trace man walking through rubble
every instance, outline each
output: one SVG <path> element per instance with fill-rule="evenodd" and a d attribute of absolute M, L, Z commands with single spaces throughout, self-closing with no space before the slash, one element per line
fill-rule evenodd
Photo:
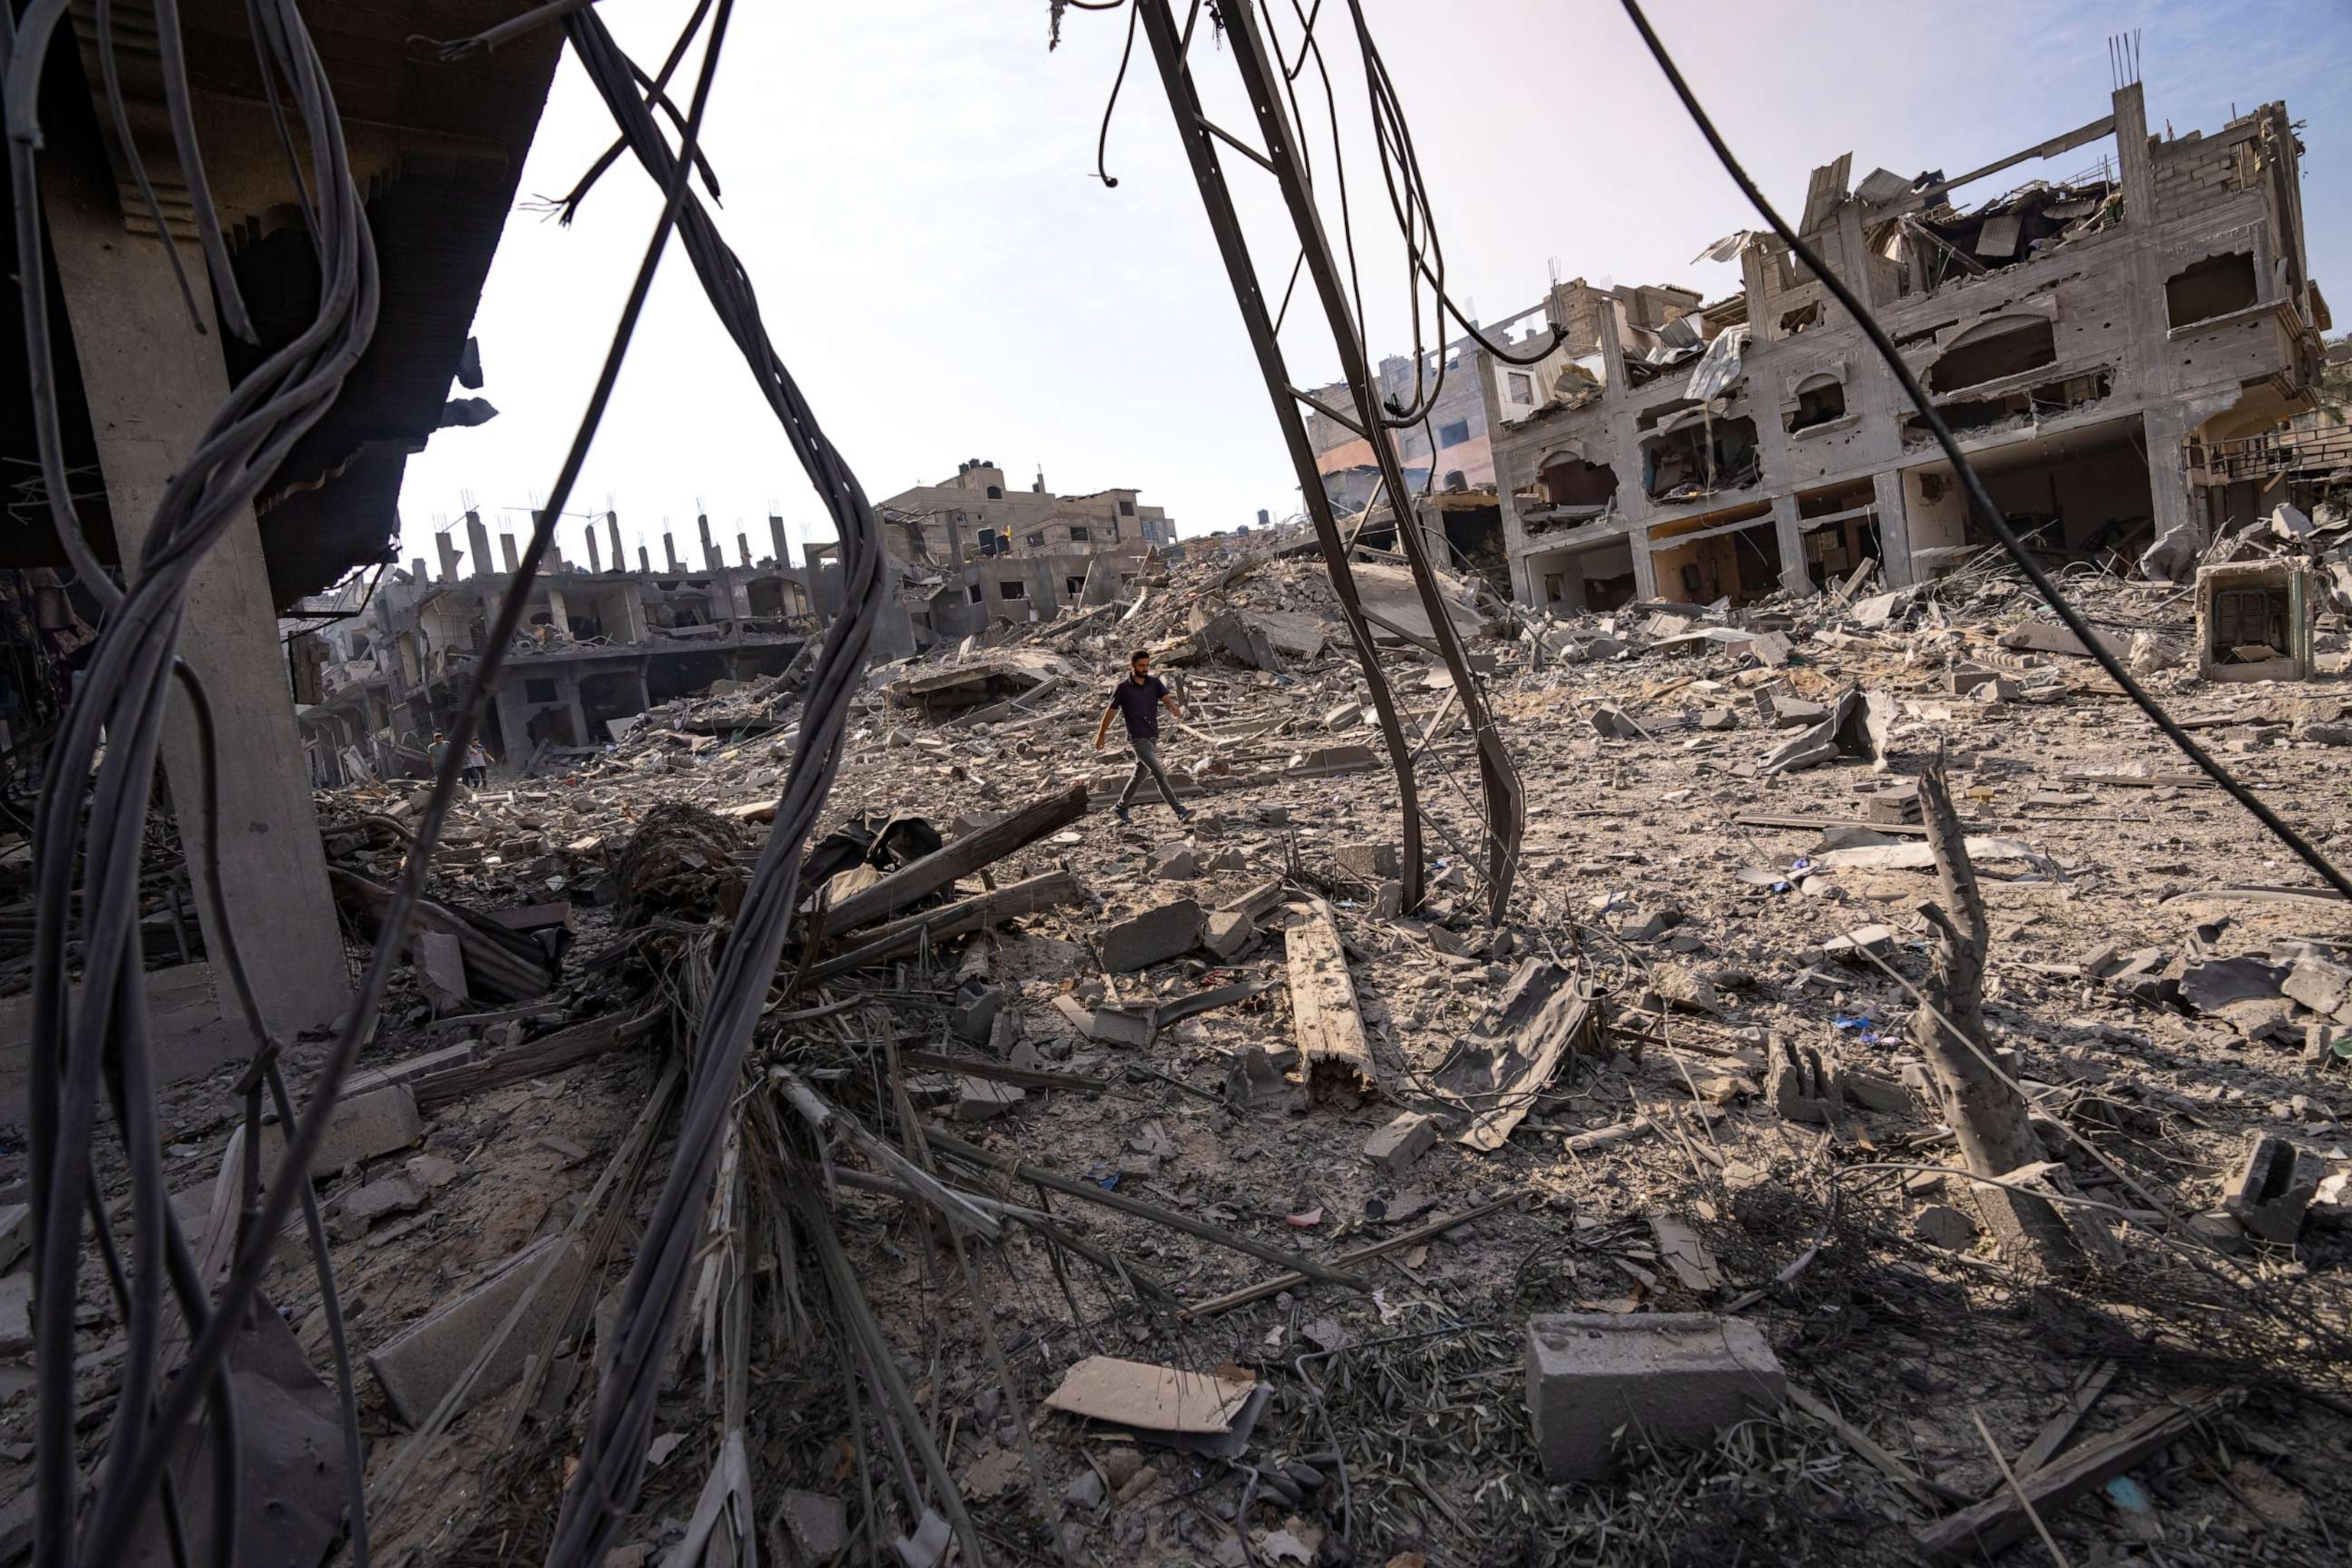
<path fill-rule="evenodd" d="M 1098 725 L 1094 749 L 1103 751 L 1114 712 L 1123 716 L 1129 741 L 1137 761 L 1116 809 L 1121 823 L 1130 822 L 1129 807 L 1137 793 L 1149 778 L 1180 820 L 1189 820 L 1190 811 L 1179 803 L 1159 752 L 1159 708 L 1163 705 L 1181 721 L 1184 714 L 1160 680 L 1150 673 L 1149 653 L 1139 648 L 1131 654 L 1129 674 L 1117 683 Z"/>

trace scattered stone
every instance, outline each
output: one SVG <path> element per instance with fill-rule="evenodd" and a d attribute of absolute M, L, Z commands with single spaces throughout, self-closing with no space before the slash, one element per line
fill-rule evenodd
<path fill-rule="evenodd" d="M 1192 880 L 1201 875 L 1198 858 L 1190 846 L 1181 843 L 1163 846 L 1153 853 L 1149 863 L 1150 873 L 1155 878 L 1163 880 Z"/>
<path fill-rule="evenodd" d="M 1102 930 L 1100 940 L 1104 966 L 1115 973 L 1130 973 L 1178 956 L 1196 946 L 1202 927 L 1202 912 L 1197 901 L 1184 898 L 1141 913 Z"/>
<path fill-rule="evenodd" d="M 1972 1247 L 1979 1234 L 1979 1227 L 1973 1220 L 1958 1209 L 1947 1205 L 1930 1205 L 1920 1211 L 1914 1220 L 1914 1226 L 1918 1235 L 1933 1246 L 1950 1251 L 1965 1251 Z"/>
<path fill-rule="evenodd" d="M 339 1101 L 310 1164 L 313 1178 L 332 1175 L 350 1166 L 415 1144 L 423 1130 L 414 1090 L 401 1083 L 356 1096 L 348 1096 Z M 284 1128 L 271 1121 L 262 1128 L 262 1162 L 265 1176 L 274 1173 L 284 1150 Z"/>
<path fill-rule="evenodd" d="M 1366 1142 L 1363 1152 L 1366 1157 L 1395 1174 L 1402 1174 L 1434 1145 L 1438 1131 L 1433 1118 L 1418 1112 L 1404 1112 L 1373 1133 Z"/>
<path fill-rule="evenodd" d="M 2258 1136 L 2234 1182 L 2228 1187 L 2222 1208 L 2253 1234 L 2274 1244 L 2290 1245 L 2297 1238 L 2305 1215 L 2325 1173 L 2318 1157 L 2273 1134 Z"/>
<path fill-rule="evenodd" d="M 951 1110 L 955 1119 L 963 1121 L 975 1121 L 992 1119 L 1015 1109 L 1025 1098 L 1025 1092 L 1013 1085 L 970 1077 L 959 1077 L 956 1080 L 956 1098 Z"/>

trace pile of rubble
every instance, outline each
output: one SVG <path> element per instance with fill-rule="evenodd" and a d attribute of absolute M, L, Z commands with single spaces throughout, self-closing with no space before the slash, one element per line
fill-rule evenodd
<path fill-rule="evenodd" d="M 1148 574 L 1131 599 L 873 671 L 726 1141 L 703 1253 L 621 1563 L 980 1558 L 1228 1563 L 1692 1560 L 1973 1561 L 2049 1529 L 2069 1560 L 2316 1561 L 2352 1522 L 2328 1477 L 2352 1459 L 2343 1346 L 2352 1293 L 2352 1159 L 2339 1119 L 2352 1046 L 2352 921 L 2174 754 L 2020 581 L 1983 562 L 1912 590 L 1852 583 L 1744 608 L 1656 604 L 1564 619 L 1503 606 L 1474 578 L 1444 593 L 1527 786 L 1527 822 L 1509 918 L 1489 923 L 1473 740 L 1404 569 L 1369 552 L 1354 568 L 1424 803 L 1428 896 L 1403 908 L 1394 775 L 1320 558 L 1261 550 Z M 625 1263 L 669 1157 L 680 1060 L 797 740 L 793 675 L 656 709 L 577 773 L 494 783 L 460 799 L 437 851 L 411 962 L 314 1172 L 362 1378 L 378 1561 L 523 1561 L 541 1548 L 596 1385 Z M 2188 584 L 2085 576 L 2076 601 L 2181 720 L 2316 839 L 2346 849 L 2344 707 L 2331 680 L 2212 684 Z M 1987 921 L 1978 1044 L 2030 1115 L 2034 1161 L 1971 1181 L 1933 1059 L 1938 928 L 1920 909 L 1952 873 L 1921 804 L 1946 780 Z M 1151 652 L 1185 712 L 1162 736 L 1190 820 L 1110 812 L 1129 770 L 1091 738 L 1132 649 Z M 320 796 L 340 903 L 361 938 L 410 851 L 422 784 Z M 176 1090 L 171 1154 L 191 1233 L 227 1225 L 235 1074 Z M 323 1368 L 323 1303 L 292 1237 L 268 1292 Z M 2057 1258 L 2004 1229 L 2020 1194 L 2063 1217 Z M 118 1328 L 97 1279 L 83 1282 L 95 1365 Z M 2315 662 L 2340 664 L 2341 626 L 2322 626 Z"/>

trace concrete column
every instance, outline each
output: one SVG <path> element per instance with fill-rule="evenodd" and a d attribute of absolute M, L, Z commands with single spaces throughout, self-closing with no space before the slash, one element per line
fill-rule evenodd
<path fill-rule="evenodd" d="M 548 590 L 551 621 L 557 633 L 569 637 L 569 623 L 568 607 L 562 591 L 551 582 Z"/>
<path fill-rule="evenodd" d="M 443 531 L 436 534 L 436 541 L 441 569 L 440 582 L 446 583 L 455 582 L 459 576 L 457 548 L 450 532 Z"/>
<path fill-rule="evenodd" d="M 1882 574 L 1888 586 L 1906 586 L 1916 580 L 1912 563 L 1904 487 L 1901 470 L 1885 469 L 1873 475 L 1874 492 L 1882 551 Z"/>
<path fill-rule="evenodd" d="M 2153 168 L 2147 129 L 2143 89 L 2137 82 L 2115 90 L 2112 102 L 2121 183 L 2125 197 L 2125 223 L 2133 226 L 2151 226 L 2157 222 Z"/>
<path fill-rule="evenodd" d="M 783 520 L 780 515 L 770 514 L 768 521 L 771 531 L 776 563 L 779 568 L 790 568 L 793 564 L 788 548 L 788 542 Z"/>
<path fill-rule="evenodd" d="M 1797 500 L 1791 493 L 1772 498 L 1772 517 L 1776 537 L 1784 565 L 1780 577 L 1781 584 L 1792 594 L 1803 596 L 1813 591 L 1804 559 L 1801 529 Z"/>
<path fill-rule="evenodd" d="M 469 510 L 465 515 L 469 556 L 467 575 L 474 577 L 488 575 L 493 571 L 488 530 L 477 510 Z"/>
<path fill-rule="evenodd" d="M 724 567 L 723 556 L 714 544 L 707 514 L 698 514 L 698 523 L 703 564 L 706 570 L 716 572 Z"/>
<path fill-rule="evenodd" d="M 677 554 L 673 534 L 667 528 L 663 534 L 667 571 L 672 574 L 681 573 L 683 569 Z"/>
<path fill-rule="evenodd" d="M 1658 594 L 1654 565 L 1651 556 L 1647 528 L 1636 528 L 1628 531 L 1626 537 L 1630 547 L 1636 583 L 1636 597 L 1644 600 L 1656 599 Z"/>
<path fill-rule="evenodd" d="M 348 1003 L 348 978 L 257 523 L 250 509 L 241 509 L 194 571 L 178 650 L 200 679 L 212 706 L 219 749 L 221 896 L 268 1033 L 280 1039 L 331 1024 Z M 45 167 L 44 195 L 58 277 L 121 559 L 134 563 L 172 473 L 197 447 L 229 390 L 216 323 L 206 337 L 191 331 L 180 293 L 156 242 L 125 233 L 111 187 L 86 189 L 58 160 Z M 162 750 L 207 950 L 216 960 L 225 949 L 204 889 L 203 755 L 183 695 L 173 689 Z M 205 259 L 194 243 L 180 247 L 201 309 L 212 313 Z M 222 974 L 214 987 L 223 1016 L 235 1017 L 237 1000 Z"/>
<path fill-rule="evenodd" d="M 1613 297 L 1604 292 L 1601 295 L 1597 317 L 1601 351 L 1603 358 L 1606 390 L 1611 391 L 1623 390 L 1627 385 L 1622 339 L 1618 329 L 1616 303 Z"/>
<path fill-rule="evenodd" d="M 641 544 L 637 552 L 640 572 L 648 574 L 652 571 L 647 546 Z"/>
<path fill-rule="evenodd" d="M 579 682 L 576 676 L 566 674 L 559 677 L 559 692 L 569 711 L 576 745 L 588 745 L 595 743 L 595 738 L 591 736 L 587 728 L 587 720 L 581 701 Z"/>
<path fill-rule="evenodd" d="M 551 572 L 562 570 L 566 564 L 555 527 L 549 530 L 547 547 L 542 556 L 542 572 Z M 532 514 L 534 531 L 541 520 L 541 514 L 535 510 Z"/>
<path fill-rule="evenodd" d="M 419 557 L 411 560 L 411 574 L 413 581 L 420 584 L 428 580 L 427 565 L 425 558 Z"/>
<path fill-rule="evenodd" d="M 748 540 L 748 533 L 739 533 L 738 541 L 740 565 L 749 569 L 752 564 Z"/>
<path fill-rule="evenodd" d="M 2184 412 L 2179 407 L 2160 405 L 2148 408 L 2143 416 L 2144 435 L 2147 457 L 2155 535 L 2159 538 L 2175 527 L 2201 523 L 2200 510 L 2191 503 L 2183 445 L 2188 430 Z M 2198 536 L 2205 534 L 2200 525 Z"/>
<path fill-rule="evenodd" d="M 625 618 L 626 641 L 635 645 L 646 641 L 649 635 L 642 597 L 637 584 L 630 583 L 625 584 L 625 595 L 622 601 Z"/>
<path fill-rule="evenodd" d="M 531 746 L 526 732 L 526 705 L 522 697 L 521 680 L 511 669 L 504 673 L 495 696 L 504 754 L 499 760 L 509 765 L 519 767 L 529 759 Z"/>
<path fill-rule="evenodd" d="M 1769 318 L 1766 286 L 1768 262 L 1763 247 L 1774 240 L 1769 237 L 1764 240 L 1752 242 L 1743 248 L 1740 258 L 1746 297 L 1749 306 L 1750 343 L 1760 346 L 1780 336 L 1775 322 Z"/>
<path fill-rule="evenodd" d="M 600 550 L 594 527 L 592 523 L 584 531 L 590 573 L 601 574 L 602 569 Z"/>
<path fill-rule="evenodd" d="M 520 561 L 514 536 L 509 533 L 501 533 L 499 540 L 501 558 L 505 573 L 510 576 L 520 570 Z"/>

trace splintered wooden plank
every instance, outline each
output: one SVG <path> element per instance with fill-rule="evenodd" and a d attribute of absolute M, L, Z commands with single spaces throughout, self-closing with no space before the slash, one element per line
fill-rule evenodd
<path fill-rule="evenodd" d="M 1318 901 L 1305 907 L 1307 918 L 1290 926 L 1286 935 L 1287 971 L 1296 1039 L 1311 1102 L 1359 1102 L 1372 1097 L 1377 1088 L 1370 1050 L 1341 942 L 1328 907 Z"/>

